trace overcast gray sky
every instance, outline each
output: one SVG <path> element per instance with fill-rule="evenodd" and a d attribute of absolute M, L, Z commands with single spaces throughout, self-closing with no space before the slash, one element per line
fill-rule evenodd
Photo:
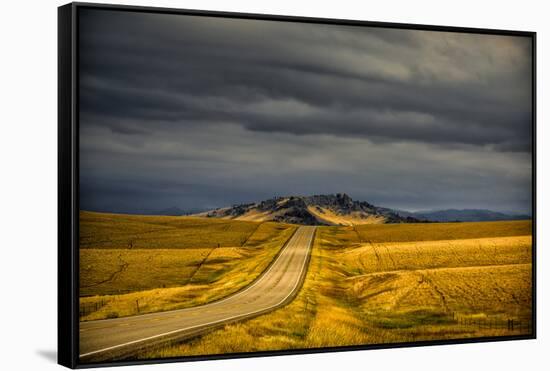
<path fill-rule="evenodd" d="M 303 195 L 346 192 L 353 198 L 383 206 L 411 210 L 454 208 L 485 208 L 502 211 L 531 212 L 531 43 L 530 38 L 457 33 L 139 13 L 87 9 L 80 12 L 80 81 L 81 209 L 137 213 L 176 206 L 185 209 L 206 209 L 285 195 Z"/>

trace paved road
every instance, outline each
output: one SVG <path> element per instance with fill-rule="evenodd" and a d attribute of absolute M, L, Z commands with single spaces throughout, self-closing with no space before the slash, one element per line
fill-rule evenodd
<path fill-rule="evenodd" d="M 315 230 L 313 226 L 303 226 L 298 228 L 271 266 L 263 275 L 247 288 L 222 300 L 205 305 L 178 310 L 113 319 L 80 322 L 80 361 L 85 362 L 112 360 L 131 356 L 140 350 L 159 345 L 170 341 L 186 339 L 216 327 L 229 323 L 263 314 L 282 306 L 291 301 L 299 290 L 305 274 Z"/>

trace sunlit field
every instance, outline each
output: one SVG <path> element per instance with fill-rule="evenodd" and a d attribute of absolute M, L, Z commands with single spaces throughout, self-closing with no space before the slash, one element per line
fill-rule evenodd
<path fill-rule="evenodd" d="M 304 285 L 295 300 L 283 308 L 251 320 L 229 325 L 191 340 L 142 353 L 138 358 L 167 357 L 272 350 L 405 342 L 416 341 L 528 334 L 532 331 L 531 314 L 532 293 L 531 246 L 531 221 L 506 222 L 370 225 L 343 227 L 319 227 Z"/>
<path fill-rule="evenodd" d="M 295 230 L 295 226 L 278 223 L 260 223 L 236 221 L 225 221 L 185 217 L 156 217 L 90 213 L 81 213 L 80 283 L 80 320 L 111 318 L 182 308 L 202 304 L 219 299 L 239 290 L 250 283 L 263 272 Z"/>

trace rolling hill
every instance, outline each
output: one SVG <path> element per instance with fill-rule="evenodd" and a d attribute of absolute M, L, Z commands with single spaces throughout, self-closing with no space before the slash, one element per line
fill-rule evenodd
<path fill-rule="evenodd" d="M 349 225 L 418 222 L 421 220 L 413 217 L 401 216 L 390 209 L 376 206 L 364 201 L 354 201 L 346 194 L 339 193 L 326 195 L 276 197 L 256 203 L 240 204 L 196 214 L 197 216 L 252 221 L 273 221 L 307 225 Z"/>

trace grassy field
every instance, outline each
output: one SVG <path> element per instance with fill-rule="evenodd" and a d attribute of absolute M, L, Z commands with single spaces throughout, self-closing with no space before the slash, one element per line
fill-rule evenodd
<path fill-rule="evenodd" d="M 497 237 L 531 235 L 532 221 L 504 221 L 502 222 L 475 222 L 453 223 L 435 223 L 427 226 L 423 224 L 393 224 L 361 225 L 354 228 L 357 236 L 358 242 L 389 242 L 426 241 L 460 239 L 468 239 L 488 237 Z"/>
<path fill-rule="evenodd" d="M 208 218 L 160 216 L 147 216 L 98 213 L 82 211 L 80 215 L 80 249 L 87 249 L 153 249 L 157 248 L 166 249 L 201 248 L 244 246 L 260 224 L 256 222 L 237 221 Z"/>
<path fill-rule="evenodd" d="M 230 325 L 188 341 L 141 354 L 140 358 L 164 357 L 301 348 L 405 342 L 414 341 L 525 334 L 530 332 L 528 319 L 531 314 L 531 221 L 520 222 L 371 225 L 351 227 L 319 227 L 304 286 L 295 300 L 283 308 L 248 321 Z M 515 324 L 514 328 L 509 327 L 512 319 Z"/>
<path fill-rule="evenodd" d="M 206 303 L 226 296 L 249 284 L 266 268 L 297 227 L 278 223 L 258 223 L 185 217 L 158 217 L 105 214 L 82 212 L 81 217 L 80 281 L 80 304 L 81 320 L 109 318 L 182 308 Z"/>

